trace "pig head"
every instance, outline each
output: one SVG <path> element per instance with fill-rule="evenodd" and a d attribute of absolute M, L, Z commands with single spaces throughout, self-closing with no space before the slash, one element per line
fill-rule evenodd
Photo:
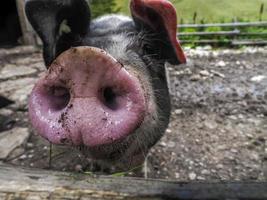
<path fill-rule="evenodd" d="M 178 65 L 187 61 L 176 37 L 177 23 L 176 11 L 170 2 L 165 0 L 130 0 L 131 18 L 119 15 L 107 15 L 94 20 L 90 19 L 90 9 L 88 3 L 84 0 L 29 0 L 26 4 L 26 15 L 43 42 L 43 55 L 47 71 L 39 80 L 31 93 L 29 101 L 29 115 L 33 126 L 40 135 L 52 143 L 68 145 L 78 147 L 85 154 L 96 160 L 100 160 L 110 163 L 118 163 L 126 168 L 132 167 L 141 164 L 149 150 L 163 135 L 169 123 L 170 111 L 170 101 L 165 72 L 165 62 Z"/>

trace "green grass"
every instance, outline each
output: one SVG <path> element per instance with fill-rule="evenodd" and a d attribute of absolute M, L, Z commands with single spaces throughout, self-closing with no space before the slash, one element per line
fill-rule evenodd
<path fill-rule="evenodd" d="M 193 19 L 194 13 L 197 13 L 196 22 L 197 24 L 204 20 L 204 23 L 225 22 L 230 22 L 234 19 L 237 19 L 239 21 L 258 21 L 259 19 L 261 4 L 264 3 L 264 9 L 262 17 L 262 20 L 267 20 L 267 0 L 170 0 L 175 6 L 177 10 L 179 21 L 181 21 L 181 18 L 183 23 L 193 23 L 194 21 Z M 129 0 L 117 0 L 117 4 L 121 9 L 121 13 L 129 15 Z"/>
<path fill-rule="evenodd" d="M 261 17 L 262 21 L 267 21 L 267 0 L 170 0 L 176 8 L 179 22 L 182 23 L 215 23 L 232 22 L 234 19 L 240 22 L 259 21 L 260 19 L 260 10 L 263 3 L 264 7 Z M 223 42 L 231 41 L 232 37 L 224 36 L 180 36 L 180 40 L 186 40 L 195 41 L 204 39 L 209 40 L 214 40 L 223 41 L 217 46 L 222 46 L 228 44 Z M 181 32 L 188 32 L 205 31 L 209 32 L 224 31 L 232 31 L 234 28 L 220 27 L 212 27 L 208 28 L 201 28 L 197 29 L 193 28 L 188 28 L 180 29 Z M 242 33 L 267 33 L 266 27 L 245 27 L 243 28 L 239 28 Z M 129 0 L 116 0 L 117 4 L 120 9 L 120 13 L 130 15 L 129 10 Z M 263 35 L 259 36 L 241 36 L 237 39 L 242 39 L 246 40 L 253 39 L 267 39 L 267 35 Z M 187 44 L 183 46 L 195 46 L 194 42 L 191 44 Z M 193 19 L 195 15 L 195 20 Z"/>

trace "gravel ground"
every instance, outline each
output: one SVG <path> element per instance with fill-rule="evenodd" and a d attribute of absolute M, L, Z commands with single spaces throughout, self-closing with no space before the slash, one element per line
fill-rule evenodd
<path fill-rule="evenodd" d="M 179 66 L 168 66 L 170 89 L 172 96 L 173 110 L 170 125 L 165 135 L 151 151 L 148 157 L 146 169 L 149 178 L 156 178 L 177 180 L 181 181 L 206 180 L 267 180 L 267 52 L 267 48 L 247 48 L 236 50 L 213 50 L 208 47 L 193 49 L 185 49 L 188 56 L 188 64 Z M 41 52 L 30 47 L 19 47 L 12 49 L 0 49 L 0 94 L 16 102 L 0 110 L 0 160 L 11 164 L 31 167 L 48 168 L 59 170 L 73 170 L 78 171 L 82 168 L 88 166 L 89 161 L 73 149 L 53 146 L 51 160 L 49 160 L 50 145 L 40 137 L 35 135 L 29 124 L 27 114 L 27 97 L 40 74 L 44 69 Z M 91 165 L 91 169 L 95 171 L 97 166 Z"/>

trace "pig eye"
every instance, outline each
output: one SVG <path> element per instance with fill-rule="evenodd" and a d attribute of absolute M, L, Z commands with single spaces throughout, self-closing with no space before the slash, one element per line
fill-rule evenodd
<path fill-rule="evenodd" d="M 118 106 L 117 101 L 117 96 L 113 89 L 110 87 L 106 87 L 108 88 L 103 89 L 103 95 L 102 93 L 103 99 L 104 100 L 102 100 L 105 106 L 106 106 L 112 110 L 116 110 Z"/>

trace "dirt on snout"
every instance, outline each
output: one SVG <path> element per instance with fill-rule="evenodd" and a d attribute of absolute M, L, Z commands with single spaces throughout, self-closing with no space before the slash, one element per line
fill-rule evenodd
<path fill-rule="evenodd" d="M 157 178 L 177 180 L 181 181 L 206 180 L 267 180 L 267 48 L 246 48 L 235 50 L 226 49 L 220 50 L 215 50 L 208 47 L 193 49 L 186 49 L 188 60 L 187 65 L 173 66 L 168 65 L 169 83 L 173 107 L 171 121 L 165 135 L 151 151 L 148 157 L 145 169 L 149 178 Z M 16 102 L 0 110 L 0 159 L 8 163 L 30 167 L 45 168 L 60 170 L 70 170 L 79 171 L 85 167 L 89 170 L 99 170 L 96 165 L 88 165 L 91 161 L 86 159 L 77 151 L 69 148 L 53 146 L 51 160 L 49 159 L 50 149 L 50 144 L 40 137 L 35 135 L 28 121 L 27 104 L 27 98 L 34 84 L 44 69 L 41 52 L 31 47 L 20 47 L 13 49 L 0 49 L 0 95 Z"/>

